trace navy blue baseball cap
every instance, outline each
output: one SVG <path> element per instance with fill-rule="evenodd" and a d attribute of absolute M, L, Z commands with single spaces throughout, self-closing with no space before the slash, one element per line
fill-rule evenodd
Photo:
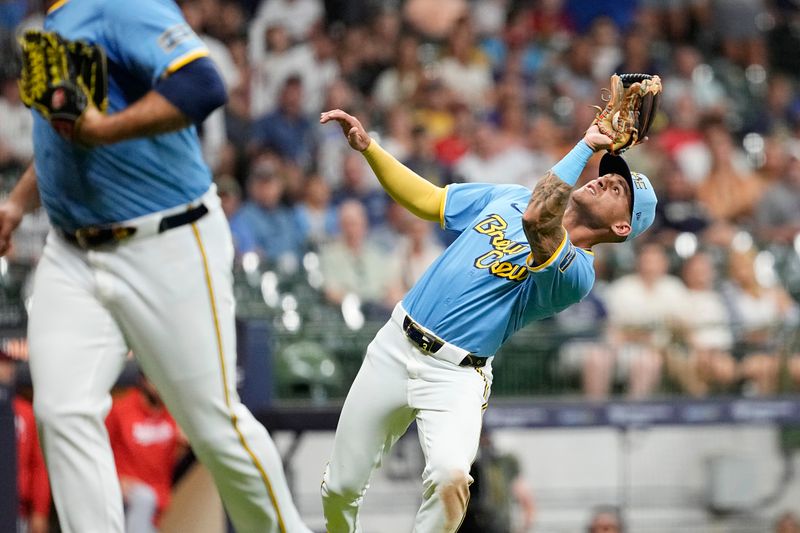
<path fill-rule="evenodd" d="M 600 161 L 599 170 L 600 176 L 613 173 L 624 177 L 628 183 L 632 195 L 631 210 L 631 231 L 625 240 L 632 240 L 650 227 L 654 220 L 657 198 L 654 190 L 648 178 L 643 173 L 631 172 L 626 162 L 622 157 L 606 153 Z"/>

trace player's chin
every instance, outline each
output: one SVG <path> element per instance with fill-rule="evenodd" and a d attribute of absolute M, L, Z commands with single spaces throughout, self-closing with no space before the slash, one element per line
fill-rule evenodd
<path fill-rule="evenodd" d="M 572 199 L 572 203 L 573 207 L 582 220 L 594 220 L 598 218 L 604 209 L 603 204 L 599 196 L 592 193 L 589 189 L 581 188 L 573 192 Z"/>
<path fill-rule="evenodd" d="M 585 185 L 577 189 L 572 192 L 572 200 L 577 204 L 584 206 L 598 200 L 598 197 Z"/>

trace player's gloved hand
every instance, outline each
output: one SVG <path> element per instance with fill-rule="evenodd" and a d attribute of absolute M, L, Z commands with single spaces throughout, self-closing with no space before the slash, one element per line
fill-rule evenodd
<path fill-rule="evenodd" d="M 13 232 L 19 225 L 22 219 L 24 212 L 23 208 L 15 202 L 11 200 L 7 200 L 0 205 L 0 256 L 4 256 L 9 251 L 11 244 L 11 236 Z"/>
<path fill-rule="evenodd" d="M 604 97 L 605 107 L 595 106 L 598 111 L 593 123 L 598 126 L 600 131 L 614 141 L 606 150 L 617 155 L 644 141 L 657 111 L 662 87 L 659 76 L 637 73 L 633 74 L 612 75 L 610 79 L 610 89 L 606 90 Z"/>
<path fill-rule="evenodd" d="M 356 150 L 363 152 L 369 146 L 371 139 L 358 119 L 339 109 L 321 113 L 320 123 L 324 124 L 332 120 L 338 122 L 351 147 Z"/>
<path fill-rule="evenodd" d="M 596 124 L 592 124 L 586 132 L 583 138 L 584 142 L 595 152 L 609 149 L 613 143 L 613 140 L 608 136 L 600 132 L 599 128 Z"/>
<path fill-rule="evenodd" d="M 94 109 L 98 114 L 97 107 L 104 111 L 107 104 L 107 76 L 105 55 L 101 47 L 80 41 L 67 41 L 55 33 L 38 30 L 28 30 L 21 37 L 22 69 L 19 82 L 21 100 L 25 105 L 38 111 L 63 138 L 72 141 L 80 141 L 79 131 L 87 111 Z"/>

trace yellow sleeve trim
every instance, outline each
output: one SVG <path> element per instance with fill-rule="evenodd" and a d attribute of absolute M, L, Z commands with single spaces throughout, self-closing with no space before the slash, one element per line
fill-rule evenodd
<path fill-rule="evenodd" d="M 58 0 L 47 9 L 46 14 L 50 14 L 60 8 L 69 1 L 67 0 Z"/>
<path fill-rule="evenodd" d="M 445 194 L 445 189 L 437 186 L 420 176 L 398 161 L 381 147 L 373 140 L 362 153 L 372 169 L 384 190 L 396 201 L 416 216 L 431 221 L 442 220 L 442 198 Z"/>
<path fill-rule="evenodd" d="M 558 257 L 561 253 L 568 240 L 568 235 L 565 229 L 564 236 L 560 244 L 554 253 L 550 257 L 547 261 L 537 266 L 530 266 L 530 262 L 533 258 L 530 253 L 526 261 L 528 268 L 531 272 L 537 272 L 542 270 L 546 268 L 552 264 Z"/>
<path fill-rule="evenodd" d="M 209 56 L 209 51 L 205 48 L 199 48 L 191 51 L 179 57 L 169 64 L 166 70 L 166 74 L 171 74 L 178 70 L 189 63 L 201 57 L 205 57 Z"/>
<path fill-rule="evenodd" d="M 447 198 L 449 189 L 449 185 L 444 186 L 444 192 L 442 193 L 441 198 L 439 210 L 439 219 L 441 228 L 444 229 L 445 227 L 445 211 Z"/>

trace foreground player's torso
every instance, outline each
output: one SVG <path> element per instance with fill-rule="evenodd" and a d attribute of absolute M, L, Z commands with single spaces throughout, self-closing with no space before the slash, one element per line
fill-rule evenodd
<path fill-rule="evenodd" d="M 136 139 L 89 149 L 62 139 L 42 117 L 34 113 L 35 166 L 42 200 L 54 224 L 69 231 L 86 226 L 126 220 L 192 201 L 204 193 L 210 185 L 210 173 L 203 161 L 195 127 L 156 136 Z M 83 40 L 101 45 L 107 54 L 109 79 L 108 83 L 109 113 L 118 113 L 146 94 L 160 77 L 193 53 L 206 53 L 204 45 L 184 21 L 177 6 L 154 0 L 118 3 L 102 0 L 67 0 L 53 4 L 45 20 L 45 29 L 70 40 Z"/>

